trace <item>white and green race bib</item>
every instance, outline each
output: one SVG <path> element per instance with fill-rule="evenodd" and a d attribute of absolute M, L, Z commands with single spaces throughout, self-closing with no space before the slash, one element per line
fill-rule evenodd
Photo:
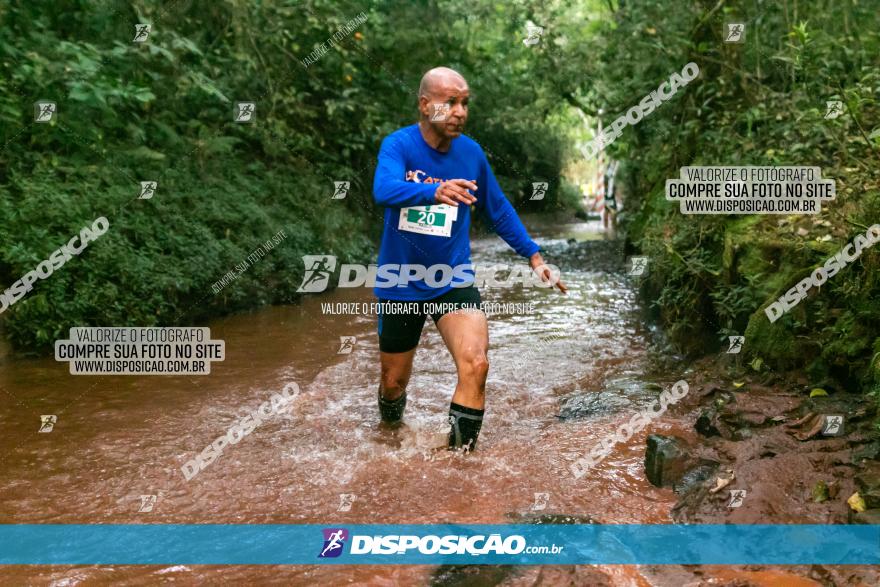
<path fill-rule="evenodd" d="M 435 205 L 401 208 L 398 229 L 416 233 L 447 237 L 451 236 L 452 223 L 457 219 L 458 208 L 445 204 L 435 204 Z"/>

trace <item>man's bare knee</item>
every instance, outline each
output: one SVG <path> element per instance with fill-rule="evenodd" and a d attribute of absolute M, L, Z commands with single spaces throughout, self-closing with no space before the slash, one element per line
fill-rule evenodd
<path fill-rule="evenodd" d="M 381 353 L 380 367 L 381 371 L 380 375 L 379 390 L 383 398 L 390 400 L 395 400 L 405 393 L 408 382 L 410 377 L 413 357 L 415 353 L 415 348 L 414 350 L 404 353 L 397 353 L 393 354 Z"/>
<path fill-rule="evenodd" d="M 396 399 L 402 395 L 405 391 L 408 383 L 408 378 L 404 377 L 402 374 L 383 370 L 380 382 L 380 391 L 384 399 L 392 400 Z"/>
<path fill-rule="evenodd" d="M 477 384 L 481 390 L 484 388 L 489 368 L 489 363 L 487 355 L 483 350 L 464 353 L 457 366 L 459 377 L 464 380 Z"/>

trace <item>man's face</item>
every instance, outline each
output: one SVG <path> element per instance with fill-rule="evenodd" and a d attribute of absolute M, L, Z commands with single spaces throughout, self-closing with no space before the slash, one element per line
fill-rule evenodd
<path fill-rule="evenodd" d="M 469 90 L 467 84 L 463 79 L 451 77 L 436 82 L 429 96 L 422 96 L 420 100 L 420 109 L 437 134 L 449 138 L 455 138 L 461 135 L 468 115 Z"/>

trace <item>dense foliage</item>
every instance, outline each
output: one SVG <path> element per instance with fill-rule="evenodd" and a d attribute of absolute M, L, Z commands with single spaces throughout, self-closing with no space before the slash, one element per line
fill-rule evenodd
<path fill-rule="evenodd" d="M 869 251 L 772 325 L 761 310 L 864 228 L 880 221 L 880 11 L 874 0 L 606 0 L 460 3 L 449 0 L 386 1 L 368 5 L 325 1 L 91 2 L 68 0 L 49 4 L 17 1 L 0 4 L 0 239 L 0 283 L 5 289 L 96 217 L 108 216 L 112 230 L 2 314 L 6 333 L 20 349 L 44 349 L 71 325 L 188 324 L 230 311 L 295 299 L 305 253 L 333 253 L 350 260 L 371 258 L 381 222 L 369 192 L 376 152 L 382 136 L 415 119 L 415 93 L 422 72 L 441 63 L 458 69 L 470 80 L 473 98 L 469 133 L 483 145 L 508 196 L 524 211 L 572 206 L 578 196 L 561 175 L 584 169 L 573 143 L 590 138 L 598 118 L 607 125 L 692 60 L 700 66 L 700 76 L 636 125 L 627 127 L 607 151 L 619 161 L 627 199 L 623 218 L 631 248 L 652 258 L 643 292 L 674 339 L 692 350 L 704 350 L 730 334 L 745 333 L 746 349 L 757 368 L 805 366 L 813 375 L 866 385 L 880 381 L 880 253 Z M 685 216 L 663 197 L 664 182 L 685 165 L 812 165 L 837 182 L 837 200 L 825 205 L 821 216 Z M 215 296 L 211 286 L 281 228 L 289 238 Z M 57 120 L 49 124 L 33 123 L 33 103 L 40 98 L 58 102 Z M 313 64 L 302 60 L 361 13 L 367 20 L 339 37 Z M 257 102 L 256 123 L 233 123 L 233 105 L 238 100 Z M 724 43 L 727 22 L 745 22 L 745 43 Z M 545 201 L 527 201 L 531 182 L 544 180 L 552 186 Z M 159 180 L 155 197 L 138 201 L 139 181 Z M 132 43 L 136 23 L 152 23 L 149 43 Z M 331 200 L 334 180 L 352 182 L 347 199 Z M 527 23 L 543 27 L 540 43 L 523 44 Z M 845 103 L 841 117 L 825 119 L 829 99 Z"/>
<path fill-rule="evenodd" d="M 6 334 L 18 349 L 45 350 L 72 325 L 160 325 L 194 323 L 222 313 L 296 298 L 304 254 L 335 254 L 350 262 L 373 258 L 382 218 L 370 195 L 375 156 L 382 136 L 416 120 L 416 93 L 420 77 L 430 66 L 447 65 L 459 69 L 470 81 L 474 97 L 468 133 L 483 144 L 509 198 L 520 203 L 532 181 L 550 181 L 549 198 L 523 207 L 558 207 L 562 202 L 559 179 L 563 161 L 563 129 L 554 116 L 561 110 L 547 81 L 535 77 L 529 64 L 538 56 L 521 42 L 526 15 L 523 9 L 486 3 L 465 14 L 446 1 L 386 2 L 371 6 L 352 2 L 247 0 L 152 2 L 64 0 L 50 3 L 5 0 L 0 7 L 0 286 L 5 290 L 98 216 L 107 216 L 111 229 L 2 314 Z M 281 229 L 288 238 L 216 295 L 211 286 Z M 367 20 L 341 35 L 315 63 L 303 64 L 306 57 L 362 12 Z M 38 99 L 57 102 L 57 114 L 51 123 L 34 123 L 33 105 Z M 235 101 L 256 102 L 256 120 L 252 124 L 232 122 Z M 133 43 L 137 22 L 153 25 L 147 43 Z M 159 181 L 153 199 L 138 199 L 141 181 Z M 332 200 L 335 180 L 352 182 L 347 198 Z"/>
<path fill-rule="evenodd" d="M 643 290 L 674 338 L 691 350 L 705 351 L 730 334 L 746 334 L 745 346 L 757 368 L 807 366 L 816 380 L 832 374 L 854 389 L 880 379 L 880 251 L 870 250 L 772 325 L 762 309 L 868 226 L 880 222 L 880 133 L 871 132 L 880 128 L 880 5 L 863 0 L 715 0 L 676 2 L 608 0 L 604 16 L 590 23 L 571 17 L 564 7 L 545 14 L 551 31 L 569 40 L 560 54 L 547 56 L 544 67 L 588 114 L 604 109 L 606 125 L 690 61 L 698 63 L 702 75 L 634 127 L 628 127 L 608 150 L 621 161 L 630 196 L 626 223 L 632 244 L 651 258 L 651 270 Z M 665 179 L 676 178 L 684 165 L 806 165 L 822 167 L 823 176 L 836 180 L 837 200 L 824 204 L 821 216 L 686 216 L 664 198 Z M 746 23 L 744 44 L 724 43 L 727 22 Z M 827 101 L 842 100 L 845 112 L 837 118 L 825 119 Z"/>

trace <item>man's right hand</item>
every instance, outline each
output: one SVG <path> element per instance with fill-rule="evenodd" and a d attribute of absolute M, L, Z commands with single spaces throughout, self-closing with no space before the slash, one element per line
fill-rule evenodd
<path fill-rule="evenodd" d="M 476 183 L 472 181 L 461 179 L 452 179 L 440 183 L 436 189 L 434 198 L 436 203 L 441 204 L 446 204 L 457 207 L 459 202 L 470 205 L 478 201 L 475 197 L 467 192 L 467 190 L 477 191 L 477 187 Z"/>

